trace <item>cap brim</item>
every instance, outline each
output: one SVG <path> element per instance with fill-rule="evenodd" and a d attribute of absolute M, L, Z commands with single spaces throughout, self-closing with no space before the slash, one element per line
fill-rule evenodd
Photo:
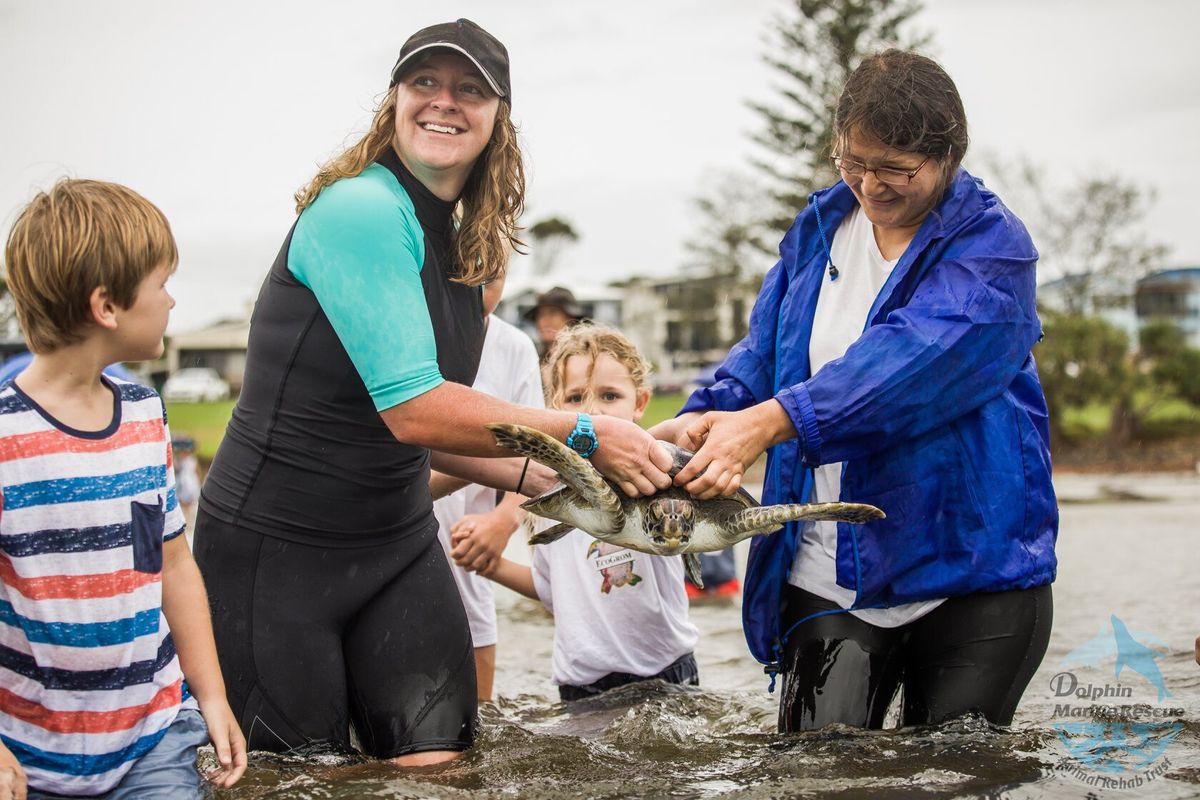
<path fill-rule="evenodd" d="M 413 50 L 395 65 L 392 75 L 392 84 L 396 83 L 404 65 L 419 53 L 431 49 L 448 49 L 453 50 L 463 55 L 475 66 L 497 96 L 504 97 L 505 95 L 492 76 L 480 63 L 474 56 L 459 45 L 447 42 L 438 42 L 424 45 Z"/>

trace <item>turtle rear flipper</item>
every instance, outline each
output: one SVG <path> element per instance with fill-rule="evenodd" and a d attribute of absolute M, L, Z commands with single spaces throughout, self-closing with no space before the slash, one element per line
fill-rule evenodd
<path fill-rule="evenodd" d="M 544 545 L 558 540 L 574 529 L 574 526 L 568 523 L 560 523 L 542 531 L 531 534 L 528 540 L 529 544 L 534 545 Z"/>
<path fill-rule="evenodd" d="M 489 423 L 485 426 L 491 431 L 498 444 L 520 455 L 528 457 L 553 469 L 564 483 L 576 491 L 585 504 L 594 507 L 607 524 L 603 526 L 606 530 L 588 530 L 597 535 L 617 532 L 625 526 L 626 519 L 621 500 L 601 475 L 590 463 L 571 448 L 538 430 L 524 426 L 504 423 Z"/>
<path fill-rule="evenodd" d="M 809 504 L 782 504 L 744 509 L 731 514 L 724 528 L 734 541 L 739 541 L 747 536 L 772 531 L 788 522 L 800 520 L 823 521 L 842 521 L 858 524 L 886 517 L 881 510 L 871 505 L 855 503 L 832 502 Z"/>
<path fill-rule="evenodd" d="M 699 557 L 694 553 L 684 553 L 680 555 L 683 560 L 685 571 L 688 579 L 700 589 L 704 588 L 702 577 L 701 563 Z"/>

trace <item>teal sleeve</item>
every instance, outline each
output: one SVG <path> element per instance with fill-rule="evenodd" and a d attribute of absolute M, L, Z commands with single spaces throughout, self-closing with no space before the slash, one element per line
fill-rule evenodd
<path fill-rule="evenodd" d="M 296 278 L 313 292 L 366 386 L 377 409 L 382 411 L 429 391 L 444 382 L 438 366 L 436 344 L 420 277 L 425 255 L 423 234 L 408 196 L 385 168 L 374 164 L 357 177 L 341 180 L 324 189 L 298 220 L 288 253 L 288 268 Z"/>

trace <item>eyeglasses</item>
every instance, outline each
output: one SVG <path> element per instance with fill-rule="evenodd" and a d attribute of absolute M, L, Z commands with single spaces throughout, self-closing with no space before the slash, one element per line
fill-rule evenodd
<path fill-rule="evenodd" d="M 907 186 L 920 170 L 933 158 L 929 156 L 914 169 L 910 170 L 883 167 L 871 168 L 860 162 L 834 155 L 831 159 L 836 169 L 847 175 L 854 176 L 861 176 L 868 172 L 873 173 L 879 182 L 893 186 Z"/>

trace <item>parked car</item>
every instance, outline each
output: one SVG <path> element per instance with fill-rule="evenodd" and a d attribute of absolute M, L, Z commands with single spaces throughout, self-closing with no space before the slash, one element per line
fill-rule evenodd
<path fill-rule="evenodd" d="M 230 394 L 230 385 L 212 368 L 186 368 L 178 371 L 169 377 L 164 384 L 162 395 L 167 402 L 213 402 L 227 399 Z"/>

